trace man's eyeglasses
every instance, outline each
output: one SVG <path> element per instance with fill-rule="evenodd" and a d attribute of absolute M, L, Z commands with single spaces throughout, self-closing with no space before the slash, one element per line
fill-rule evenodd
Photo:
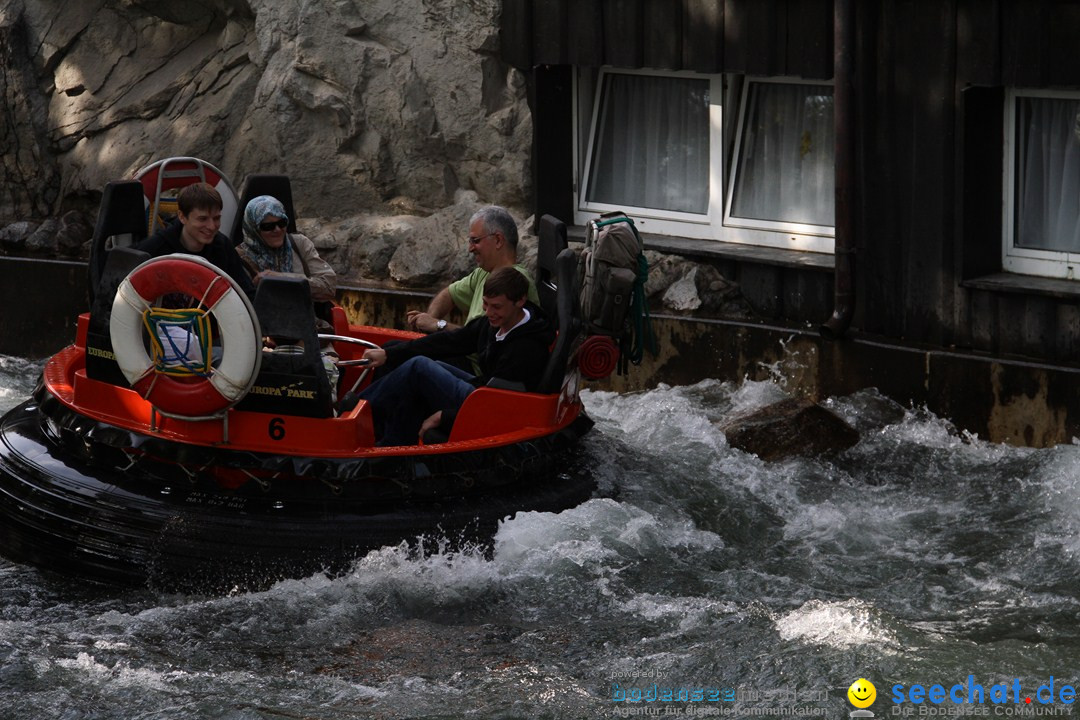
<path fill-rule="evenodd" d="M 476 237 L 468 236 L 468 242 L 470 245 L 474 245 L 478 244 L 487 238 L 498 233 L 490 233 L 484 236 Z"/>
<path fill-rule="evenodd" d="M 277 228 L 284 229 L 288 227 L 288 220 L 284 219 L 278 219 L 280 220 L 260 223 L 257 226 L 260 231 L 268 232 Z"/>

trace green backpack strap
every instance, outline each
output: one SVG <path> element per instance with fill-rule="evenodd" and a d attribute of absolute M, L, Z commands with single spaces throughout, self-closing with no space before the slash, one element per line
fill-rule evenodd
<path fill-rule="evenodd" d="M 645 290 L 645 285 L 648 279 L 649 267 L 647 259 L 644 254 L 644 244 L 634 221 L 622 212 L 608 214 L 594 221 L 597 231 L 608 225 L 624 222 L 631 228 L 638 245 L 636 277 L 631 297 L 631 336 L 624 342 L 620 342 L 622 358 L 636 365 L 640 364 L 646 350 L 654 357 L 657 353 L 657 341 L 651 325 L 651 320 Z"/>

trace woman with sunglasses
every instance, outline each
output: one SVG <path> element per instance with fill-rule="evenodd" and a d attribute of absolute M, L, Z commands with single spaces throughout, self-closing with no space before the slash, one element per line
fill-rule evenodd
<path fill-rule="evenodd" d="M 333 301 L 336 291 L 336 274 L 332 267 L 318 255 L 313 242 L 303 234 L 287 232 L 289 219 L 282 203 L 272 196 L 262 195 L 251 200 L 245 208 L 243 222 L 244 239 L 237 249 L 257 286 L 263 277 L 276 273 L 302 273 L 308 278 L 312 297 L 318 312 L 320 304 Z"/>

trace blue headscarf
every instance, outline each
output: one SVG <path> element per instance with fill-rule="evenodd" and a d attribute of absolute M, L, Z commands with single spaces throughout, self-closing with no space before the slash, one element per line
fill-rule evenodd
<path fill-rule="evenodd" d="M 281 202 L 272 196 L 263 195 L 254 198 L 248 203 L 244 212 L 243 224 L 244 236 L 244 250 L 249 259 L 258 266 L 260 270 L 273 270 L 281 272 L 293 272 L 292 267 L 293 256 L 291 239 L 286 231 L 284 243 L 280 248 L 269 248 L 262 239 L 258 226 L 268 216 L 272 215 L 283 220 L 289 219 Z"/>

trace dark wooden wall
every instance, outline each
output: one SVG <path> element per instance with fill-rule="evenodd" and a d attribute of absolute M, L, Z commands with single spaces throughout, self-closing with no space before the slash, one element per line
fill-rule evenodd
<path fill-rule="evenodd" d="M 542 65 L 618 66 L 628 68 L 652 68 L 695 71 L 705 73 L 732 72 L 766 75 L 793 75 L 822 79 L 832 76 L 832 0 L 503 0 L 501 23 L 502 59 L 523 70 Z"/>
<path fill-rule="evenodd" d="M 1007 87 L 1080 89 L 1080 3 L 1060 0 L 877 0 L 855 3 L 857 34 L 855 91 L 857 110 L 856 329 L 899 339 L 1067 362 L 1080 354 L 1079 293 L 1068 283 L 1004 289 L 979 279 L 1001 272 L 1002 154 L 1004 98 Z M 534 121 L 543 141 L 537 148 L 537 211 L 566 215 L 571 208 L 570 67 L 606 65 L 824 79 L 832 78 L 832 0 L 504 0 L 501 31 L 503 60 L 529 72 L 534 84 Z"/>

